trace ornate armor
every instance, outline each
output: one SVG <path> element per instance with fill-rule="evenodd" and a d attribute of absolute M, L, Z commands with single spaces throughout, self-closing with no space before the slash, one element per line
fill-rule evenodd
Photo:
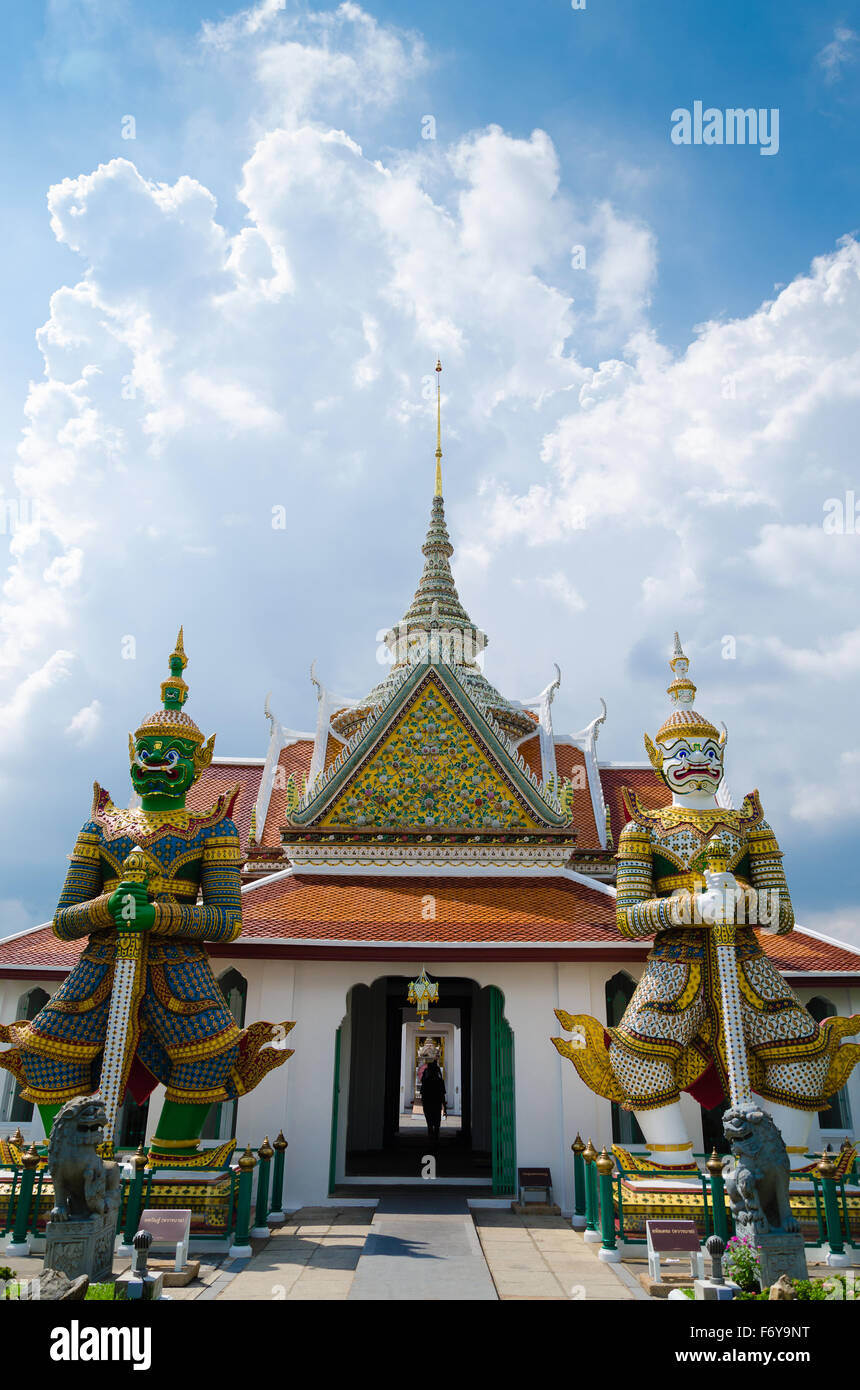
<path fill-rule="evenodd" d="M 618 1027 L 606 1027 L 591 1017 L 556 1011 L 565 1030 L 577 1032 L 577 1042 L 552 1039 L 593 1091 L 637 1113 L 654 1151 L 682 1154 L 690 1149 L 678 1108 L 679 1092 L 686 1089 L 708 1109 L 730 1094 L 727 1031 L 718 969 L 716 923 L 730 923 L 741 1004 L 735 1046 L 745 1048 L 751 1090 L 776 1105 L 809 1112 L 824 1108 L 829 1097 L 843 1085 L 860 1055 L 858 1044 L 839 1045 L 842 1037 L 860 1031 L 860 1016 L 815 1022 L 761 948 L 754 925 L 782 935 L 793 930 L 794 916 L 778 843 L 754 791 L 737 811 L 717 802 L 726 737 L 692 708 L 696 689 L 688 675 L 688 663 L 675 633 L 670 694 L 672 709 L 653 742 L 645 735 L 646 748 L 655 770 L 673 793 L 673 804 L 657 809 L 646 808 L 629 789 L 624 794 L 629 819 L 620 837 L 617 858 L 617 925 L 621 934 L 632 939 L 655 937 L 645 970 Z M 648 1112 L 663 1111 L 664 1122 L 647 1122 Z"/>

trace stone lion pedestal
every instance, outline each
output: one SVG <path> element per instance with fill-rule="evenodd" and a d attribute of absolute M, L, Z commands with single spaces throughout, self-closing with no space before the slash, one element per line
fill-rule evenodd
<path fill-rule="evenodd" d="M 73 1280 L 82 1275 L 88 1275 L 91 1283 L 101 1282 L 110 1278 L 112 1271 L 117 1216 L 115 1207 L 111 1206 L 103 1215 L 92 1215 L 84 1219 L 60 1221 L 49 1221 L 46 1228 L 45 1267 L 62 1272 Z"/>
<path fill-rule="evenodd" d="M 64 1105 L 54 1119 L 49 1142 L 49 1168 L 54 1187 L 55 1204 L 46 1227 L 45 1268 L 59 1271 L 72 1280 L 86 1274 L 93 1283 L 111 1277 L 120 1195 L 120 1178 L 117 1163 L 104 1161 L 97 1148 L 108 1122 L 104 1105 L 99 1095 L 75 1098 Z"/>
<path fill-rule="evenodd" d="M 748 1104 L 730 1107 L 723 1116 L 724 1133 L 731 1146 L 731 1155 L 723 1165 L 723 1174 L 738 1236 L 749 1241 L 759 1254 L 761 1288 L 768 1288 L 784 1275 L 791 1279 L 808 1277 L 804 1239 L 790 1206 L 790 1162 L 782 1135 L 770 1114 L 754 1105 Z"/>
<path fill-rule="evenodd" d="M 754 1237 L 760 1265 L 760 1280 L 762 1288 L 771 1287 L 782 1275 L 786 1275 L 791 1279 L 808 1279 L 808 1271 L 804 1238 L 801 1232 L 772 1231 Z"/>

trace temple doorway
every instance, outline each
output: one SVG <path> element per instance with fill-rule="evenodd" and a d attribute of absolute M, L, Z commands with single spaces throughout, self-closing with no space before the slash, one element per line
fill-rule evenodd
<path fill-rule="evenodd" d="M 454 977 L 439 977 L 439 1006 L 432 1006 L 424 1025 L 419 1024 L 414 1007 L 406 1004 L 407 976 L 389 976 L 350 989 L 346 1016 L 338 1032 L 332 1124 L 331 1184 L 424 1183 L 430 1179 L 512 1191 L 515 1176 L 513 1038 L 504 1015 L 502 994 L 493 987 L 480 988 L 475 981 Z M 439 1061 L 446 1087 L 447 1115 L 442 1121 L 437 1145 L 431 1145 L 421 1103 L 420 1082 L 424 1066 L 432 1055 Z"/>

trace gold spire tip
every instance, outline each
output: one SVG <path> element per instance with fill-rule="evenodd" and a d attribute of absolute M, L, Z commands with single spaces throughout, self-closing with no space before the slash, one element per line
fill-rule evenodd
<path fill-rule="evenodd" d="M 178 633 L 174 650 L 171 654 L 171 658 L 176 657 L 181 659 L 183 671 L 187 665 L 188 660 L 184 648 L 184 639 L 183 626 L 180 626 Z"/>
<path fill-rule="evenodd" d="M 442 492 L 441 458 L 442 458 L 441 439 L 441 360 L 437 359 L 435 370 L 437 374 L 437 431 L 436 462 L 435 495 L 441 498 Z"/>

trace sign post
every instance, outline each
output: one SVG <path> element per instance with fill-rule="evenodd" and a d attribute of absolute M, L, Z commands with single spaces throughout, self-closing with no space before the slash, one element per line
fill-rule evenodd
<path fill-rule="evenodd" d="M 689 1258 L 691 1277 L 704 1279 L 704 1264 L 698 1230 L 694 1221 L 681 1219 L 647 1220 L 646 1225 L 649 1272 L 651 1279 L 661 1283 L 661 1256 L 680 1256 Z"/>
<path fill-rule="evenodd" d="M 191 1209 L 168 1209 L 147 1209 L 142 1212 L 138 1228 L 151 1234 L 153 1246 L 171 1246 L 175 1248 L 175 1260 L 174 1269 L 176 1273 L 181 1273 L 186 1266 L 190 1236 Z"/>

